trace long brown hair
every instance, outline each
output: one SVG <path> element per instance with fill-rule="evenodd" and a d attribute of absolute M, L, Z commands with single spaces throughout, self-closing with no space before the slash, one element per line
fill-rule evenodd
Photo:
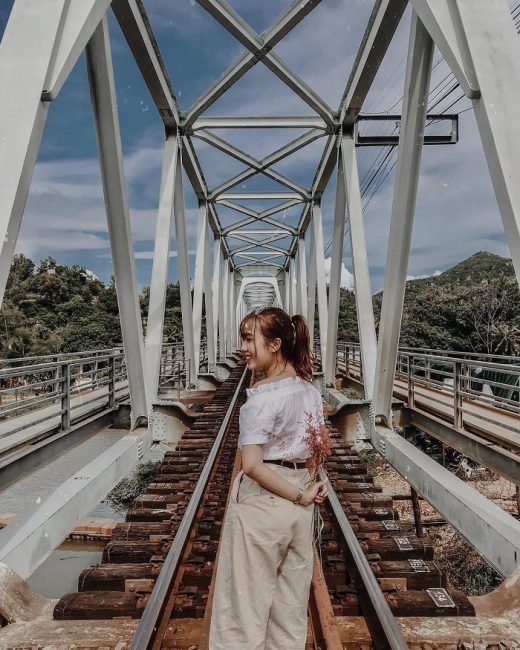
<path fill-rule="evenodd" d="M 280 352 L 283 359 L 293 365 L 298 376 L 307 381 L 312 382 L 312 356 L 310 344 L 310 338 L 308 326 L 304 317 L 300 315 L 289 316 L 284 310 L 277 307 L 265 307 L 251 312 L 245 316 L 240 324 L 239 332 L 243 339 L 246 335 L 246 325 L 252 324 L 252 332 L 258 325 L 262 334 L 267 341 L 278 338 L 281 340 Z"/>

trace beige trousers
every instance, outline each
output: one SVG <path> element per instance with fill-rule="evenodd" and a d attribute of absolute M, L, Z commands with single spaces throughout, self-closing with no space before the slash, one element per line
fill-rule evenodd
<path fill-rule="evenodd" d="M 312 540 L 312 522 L 314 505 L 300 506 L 267 490 L 240 471 L 234 482 L 225 520 L 219 555 L 210 629 L 209 650 L 304 650 L 307 631 L 307 610 L 313 563 Z M 296 470 L 272 464 L 270 468 L 294 484 L 304 487 L 308 484 L 309 474 L 306 468 Z"/>

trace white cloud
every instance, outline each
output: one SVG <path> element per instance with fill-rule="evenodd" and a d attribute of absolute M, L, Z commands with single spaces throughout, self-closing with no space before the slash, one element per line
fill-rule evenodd
<path fill-rule="evenodd" d="M 420 279 L 425 279 L 430 277 L 434 277 L 439 275 L 443 272 L 441 270 L 437 270 L 433 272 L 434 273 L 414 276 L 415 275 L 407 275 L 407 281 L 415 280 Z"/>
<path fill-rule="evenodd" d="M 354 288 L 354 277 L 352 273 L 346 268 L 344 263 L 342 261 L 341 282 L 341 287 L 346 289 L 353 290 Z M 330 282 L 331 270 L 331 258 L 325 258 L 325 276 L 327 284 L 331 283 Z"/>

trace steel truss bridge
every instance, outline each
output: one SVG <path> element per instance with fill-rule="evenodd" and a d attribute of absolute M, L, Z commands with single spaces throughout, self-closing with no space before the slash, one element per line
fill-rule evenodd
<path fill-rule="evenodd" d="M 123 338 L 124 351 L 97 353 L 92 357 L 48 361 L 34 382 L 54 396 L 49 413 L 18 423 L 15 431 L 1 421 L 1 444 L 55 417 L 61 434 L 67 434 L 90 410 L 77 400 L 89 387 L 89 398 L 107 417 L 129 396 L 132 430 L 91 464 L 69 491 L 52 497 L 20 526 L 4 530 L 1 559 L 25 577 L 31 574 L 78 519 L 100 500 L 149 446 L 164 397 L 165 379 L 177 376 L 177 390 L 188 390 L 226 364 L 239 343 L 237 324 L 245 313 L 258 305 L 278 305 L 307 317 L 312 332 L 316 310 L 319 323 L 319 349 L 324 385 L 332 393 L 338 371 L 360 384 L 369 410 L 368 440 L 502 575 L 512 575 L 520 562 L 520 524 L 393 432 L 395 397 L 405 401 L 414 421 L 519 484 L 519 445 L 518 390 L 500 402 L 475 396 L 475 362 L 440 351 L 399 353 L 398 344 L 423 144 L 452 144 L 457 138 L 457 116 L 428 114 L 428 99 L 434 46 L 447 62 L 466 97 L 471 100 L 517 279 L 520 273 L 520 124 L 517 118 L 520 81 L 520 45 L 507 4 L 502 0 L 376 0 L 338 107 L 333 108 L 298 76 L 273 49 L 320 4 L 320 0 L 296 0 L 263 34 L 257 34 L 225 0 L 197 0 L 202 7 L 244 47 L 245 51 L 191 107 L 181 108 L 141 0 L 16 0 L 0 47 L 0 83 L 6 92 L 0 105 L 0 300 L 4 294 L 47 115 L 80 54 L 85 50 Z M 107 17 L 113 10 L 165 127 L 164 152 L 156 226 L 148 323 L 144 334 L 141 320 Z M 356 148 L 393 143 L 398 151 L 379 332 L 376 336 Z M 363 137 L 363 104 L 408 4 L 412 12 L 402 111 L 398 136 Z M 255 65 L 264 65 L 309 107 L 309 117 L 206 116 L 208 109 Z M 355 350 L 337 342 L 341 274 L 346 222 L 350 240 L 360 343 Z M 182 352 L 165 353 L 162 346 L 171 234 L 175 235 L 184 337 Z M 237 129 L 294 129 L 302 133 L 285 146 L 259 160 L 215 132 Z M 209 186 L 193 142 L 197 139 L 239 161 L 246 169 L 216 187 Z M 191 294 L 182 169 L 199 200 L 193 299 Z M 311 185 L 303 186 L 290 177 L 291 155 L 316 140 L 324 143 Z M 333 173 L 336 184 L 330 282 L 327 292 L 321 198 Z M 279 184 L 279 192 L 240 192 L 240 184 L 259 174 Z M 505 375 L 518 377 L 518 364 L 494 359 L 495 385 L 510 384 Z M 469 427 L 476 401 L 492 415 L 487 434 Z M 441 119 L 450 127 L 447 136 L 429 135 L 426 126 Z M 297 225 L 290 225 L 278 215 L 294 206 L 300 209 Z M 23 367 L 2 369 L 4 376 L 31 372 Z M 236 215 L 232 224 L 223 225 L 222 209 Z M 201 344 L 204 301 L 207 340 Z M 279 161 L 287 161 L 284 175 L 274 168 Z M 443 386 L 446 375 L 452 378 L 451 393 Z M 214 255 L 210 263 L 210 237 L 214 238 Z M 265 200 L 268 207 L 260 211 L 253 206 Z"/>

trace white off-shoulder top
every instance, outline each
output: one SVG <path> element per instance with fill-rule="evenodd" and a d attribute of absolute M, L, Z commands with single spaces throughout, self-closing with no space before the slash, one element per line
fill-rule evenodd
<path fill-rule="evenodd" d="M 246 389 L 247 400 L 241 408 L 239 418 L 239 433 L 238 448 L 250 444 L 263 444 L 263 460 L 307 458 L 311 453 L 305 441 L 309 424 L 314 426 L 324 424 L 322 396 L 312 384 L 298 377 L 289 377 L 281 380 Z"/>

